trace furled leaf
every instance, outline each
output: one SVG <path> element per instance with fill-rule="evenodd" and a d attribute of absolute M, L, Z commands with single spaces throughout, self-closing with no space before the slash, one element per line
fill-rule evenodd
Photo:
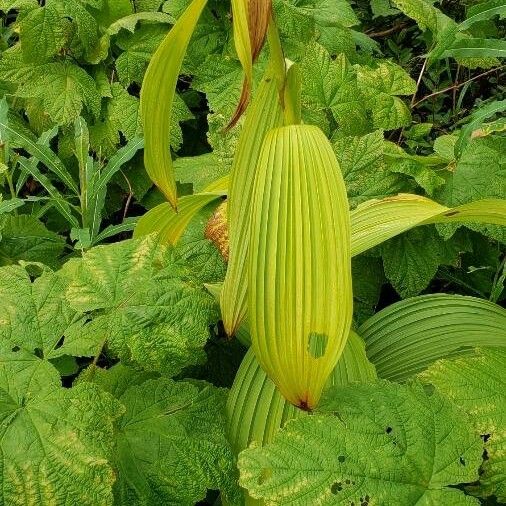
<path fill-rule="evenodd" d="M 60 263 L 59 258 L 63 252 L 65 245 L 65 238 L 47 229 L 45 225 L 34 217 L 27 215 L 8 215 L 0 223 L 0 265 L 8 265 L 16 263 L 21 260 L 26 261 L 41 262 L 51 267 L 57 267 Z"/>
<path fill-rule="evenodd" d="M 208 327 L 217 320 L 215 301 L 192 277 L 186 266 L 175 252 L 159 244 L 154 236 L 137 241 L 131 240 L 108 246 L 95 247 L 84 254 L 82 259 L 71 260 L 64 265 L 63 273 L 68 281 L 67 297 L 73 307 L 89 316 L 89 322 L 84 321 L 80 327 L 72 329 L 72 339 L 93 339 L 99 348 L 105 345 L 113 355 L 142 367 L 147 370 L 161 371 L 169 375 L 176 375 L 185 366 L 196 363 L 204 357 L 203 348 L 209 335 Z"/>
<path fill-rule="evenodd" d="M 112 487 L 116 477 L 109 462 L 113 445 L 112 421 L 122 413 L 122 406 L 110 396 L 92 384 L 83 384 L 70 389 L 61 388 L 59 374 L 48 362 L 43 361 L 23 350 L 13 352 L 2 347 L 0 363 L 0 415 L 2 422 L 0 428 L 2 461 L 1 472 L 3 504 L 76 504 L 92 506 L 108 506 L 113 500 Z"/>
<path fill-rule="evenodd" d="M 379 376 L 392 381 L 403 382 L 430 366 L 436 360 L 443 358 L 470 354 L 476 346 L 506 347 L 506 310 L 488 301 L 459 295 L 431 294 L 412 298 L 393 304 L 380 311 L 361 325 L 358 331 L 365 341 L 368 357 L 375 365 Z"/>
<path fill-rule="evenodd" d="M 476 356 L 461 358 L 454 360 L 444 360 L 437 362 L 421 375 L 423 379 L 435 385 L 441 393 L 449 398 L 468 414 L 473 423 L 476 432 L 484 438 L 485 444 L 486 458 L 483 463 L 478 485 L 470 487 L 473 492 L 482 497 L 487 497 L 493 495 L 497 497 L 498 502 L 506 501 L 506 435 L 504 431 L 506 424 L 506 349 L 488 349 L 484 348 L 478 352 Z"/>
<path fill-rule="evenodd" d="M 204 383 L 194 384 L 174 381 L 166 378 L 151 379 L 144 373 L 139 373 L 118 364 L 108 371 L 94 369 L 91 379 L 113 395 L 125 406 L 125 412 L 115 423 L 113 440 L 115 449 L 112 461 L 117 471 L 117 480 L 114 486 L 114 494 L 117 502 L 121 504 L 137 505 L 156 504 L 192 505 L 205 498 L 207 489 L 222 489 L 226 496 L 234 493 L 234 466 L 231 452 L 224 434 L 224 412 L 225 396 L 223 391 Z"/>
<path fill-rule="evenodd" d="M 296 406 L 310 408 L 316 405 L 326 381 L 334 368 L 344 348 L 351 324 L 352 308 L 351 263 L 349 209 L 344 183 L 337 161 L 328 140 L 319 128 L 306 125 L 292 125 L 271 130 L 265 138 L 259 158 L 252 203 L 248 269 L 248 316 L 252 337 L 252 348 L 261 365 L 286 398 Z"/>
<path fill-rule="evenodd" d="M 291 422 L 275 437 L 273 442 L 261 448 L 253 447 L 242 452 L 239 459 L 241 475 L 240 484 L 247 488 L 252 497 L 263 498 L 268 505 L 282 504 L 286 505 L 371 503 L 399 505 L 416 504 L 476 505 L 477 501 L 455 488 L 449 486 L 477 479 L 482 450 L 481 441 L 469 426 L 469 421 L 455 406 L 436 393 L 429 395 L 419 386 L 407 387 L 385 383 L 374 385 L 360 385 L 334 389 L 322 410 L 332 411 L 339 416 L 321 414 L 299 418 Z"/>
<path fill-rule="evenodd" d="M 290 420 L 306 415 L 304 411 L 297 409 L 284 399 L 274 384 L 267 376 L 256 359 L 253 352 L 249 350 L 243 360 L 237 373 L 227 401 L 227 413 L 228 437 L 236 456 L 253 442 L 264 444 L 270 443 L 281 428 Z M 364 343 L 353 331 L 349 337 L 342 355 L 328 381 L 328 387 L 339 385 L 344 386 L 349 384 L 372 382 L 376 380 L 376 374 L 373 366 L 369 363 L 365 354 Z M 248 341 L 251 337 L 245 331 L 245 335 Z"/>
<path fill-rule="evenodd" d="M 145 161 L 146 169 L 151 178 L 175 209 L 177 205 L 177 193 L 170 150 L 171 117 L 176 85 L 184 55 L 195 26 L 207 0 L 194 0 L 189 7 L 172 28 L 153 56 L 146 72 L 141 90 L 141 114 L 145 138 Z"/>
<path fill-rule="evenodd" d="M 230 244 L 229 249 L 229 262 L 220 300 L 221 312 L 225 330 L 230 336 L 234 335 L 246 313 L 247 287 L 247 258 L 250 238 L 249 233 L 249 223 L 255 176 L 257 169 L 257 163 L 263 141 L 268 131 L 282 124 L 282 110 L 279 102 L 278 83 L 274 72 L 271 68 L 263 78 L 258 88 L 248 111 L 236 150 L 230 180 L 228 216 Z"/>

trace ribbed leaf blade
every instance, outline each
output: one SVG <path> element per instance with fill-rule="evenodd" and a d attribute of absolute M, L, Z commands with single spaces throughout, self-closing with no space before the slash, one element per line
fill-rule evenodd
<path fill-rule="evenodd" d="M 496 304 L 477 298 L 457 295 L 433 294 L 410 298 L 389 306 L 376 314 L 361 325 L 358 331 L 365 341 L 368 357 L 374 364 L 380 377 L 393 381 L 403 382 L 425 369 L 438 359 L 471 353 L 476 346 L 506 347 L 506 310 Z"/>
<path fill-rule="evenodd" d="M 252 347 L 261 365 L 286 398 L 295 405 L 310 409 L 316 405 L 326 381 L 337 362 L 346 342 L 351 324 L 352 306 L 350 228 L 348 205 L 344 183 L 331 146 L 324 134 L 317 127 L 305 125 L 293 125 L 273 130 L 267 134 L 259 159 L 252 206 L 249 264 L 249 319 L 252 336 Z"/>
<path fill-rule="evenodd" d="M 427 198 L 415 195 L 405 194 L 378 200 L 367 201 L 351 212 L 352 244 L 352 254 L 357 255 L 403 232 L 420 225 L 436 223 L 463 223 L 467 222 L 506 225 L 506 200 L 496 199 L 489 199 L 473 202 L 453 208 L 449 208 Z"/>
<path fill-rule="evenodd" d="M 170 150 L 170 130 L 172 110 L 176 85 L 184 56 L 194 29 L 207 0 L 194 0 L 174 25 L 153 56 L 146 72 L 141 91 L 141 114 L 145 138 L 145 165 L 149 176 L 166 197 L 175 209 L 177 204 L 177 193 L 172 160 Z"/>
<path fill-rule="evenodd" d="M 230 257 L 226 276 L 221 294 L 220 302 L 223 322 L 225 329 L 229 335 L 234 335 L 245 315 L 247 303 L 247 255 L 249 243 L 249 219 L 256 166 L 263 140 L 268 131 L 275 127 L 282 125 L 282 112 L 278 97 L 278 85 L 274 76 L 274 71 L 270 70 L 266 74 L 259 86 L 254 99 L 248 111 L 241 134 L 230 177 L 228 215 L 230 246 Z"/>

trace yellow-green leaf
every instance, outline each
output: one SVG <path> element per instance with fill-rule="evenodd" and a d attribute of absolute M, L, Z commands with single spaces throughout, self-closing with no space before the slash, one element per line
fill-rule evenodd
<path fill-rule="evenodd" d="M 145 165 L 149 176 L 166 197 L 173 207 L 177 208 L 177 192 L 170 149 L 170 130 L 172 109 L 177 81 L 184 56 L 191 37 L 201 13 L 208 0 L 194 0 L 181 16 L 157 49 L 150 62 L 143 83 L 140 96 L 141 114 L 145 139 Z"/>
<path fill-rule="evenodd" d="M 279 103 L 278 86 L 273 69 L 269 69 L 259 85 L 258 89 L 249 109 L 241 133 L 231 172 L 230 179 L 228 214 L 230 248 L 228 268 L 221 295 L 220 303 L 224 328 L 229 335 L 234 335 L 246 313 L 247 287 L 247 256 L 249 241 L 249 219 L 256 166 L 263 140 L 268 131 L 277 126 L 282 126 L 283 114 Z"/>
<path fill-rule="evenodd" d="M 176 244 L 193 217 L 203 208 L 220 197 L 221 193 L 202 193 L 193 195 L 185 196 L 179 199 L 178 210 L 174 210 L 170 203 L 164 203 L 157 206 L 146 213 L 138 222 L 134 232 L 134 238 L 139 238 L 154 233 L 158 233 L 158 241 L 163 244 Z"/>
<path fill-rule="evenodd" d="M 487 199 L 469 203 L 453 208 L 449 208 L 424 197 L 408 194 L 400 194 L 400 195 L 379 200 L 368 201 L 361 205 L 351 212 L 352 244 L 352 254 L 357 255 L 403 232 L 420 225 L 436 223 L 462 223 L 469 222 L 502 225 L 506 225 L 506 200 L 496 199 Z"/>
<path fill-rule="evenodd" d="M 292 404 L 308 409 L 316 406 L 326 381 L 340 357 L 350 330 L 352 311 L 350 228 L 349 208 L 343 179 L 330 143 L 319 128 L 307 125 L 292 125 L 275 129 L 267 134 L 259 159 L 253 197 L 249 252 L 249 287 L 248 308 L 253 350 L 262 367 L 284 395 Z"/>

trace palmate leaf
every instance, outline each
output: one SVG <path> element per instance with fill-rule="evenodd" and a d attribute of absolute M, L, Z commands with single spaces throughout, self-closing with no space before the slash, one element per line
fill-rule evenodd
<path fill-rule="evenodd" d="M 495 304 L 478 298 L 456 295 L 434 294 L 414 297 L 391 305 L 375 314 L 361 325 L 358 331 L 365 341 L 368 356 L 375 366 L 379 376 L 392 381 L 403 382 L 425 369 L 438 359 L 470 354 L 476 346 L 490 346 L 506 348 L 506 310 Z"/>
<path fill-rule="evenodd" d="M 88 316 L 88 322 L 84 321 L 69 333 L 72 339 L 93 341 L 98 354 L 105 345 L 109 353 L 123 360 L 141 366 L 146 370 L 161 371 L 169 375 L 177 375 L 185 366 L 197 363 L 204 358 L 203 348 L 209 336 L 209 327 L 218 317 L 214 300 L 192 276 L 182 259 L 172 250 L 160 245 L 154 236 L 149 236 L 141 240 L 124 241 L 113 245 L 95 247 L 84 254 L 82 259 L 73 259 L 65 264 L 62 274 L 68 281 L 67 297 L 73 307 Z"/>
<path fill-rule="evenodd" d="M 423 380 L 434 384 L 442 394 L 449 398 L 468 413 L 477 433 L 483 436 L 485 441 L 486 458 L 483 463 L 478 486 L 469 487 L 472 493 L 482 497 L 493 495 L 497 497 L 498 502 L 506 501 L 506 436 L 504 429 L 506 422 L 506 349 L 483 349 L 473 356 L 452 360 L 443 360 L 436 363 L 421 375 Z"/>
<path fill-rule="evenodd" d="M 125 408 L 124 414 L 116 420 L 112 441 L 115 449 L 111 461 L 116 469 L 117 479 L 113 489 L 117 503 L 138 506 L 149 504 L 192 505 L 205 498 L 207 489 L 220 489 L 225 496 L 233 499 L 236 492 L 234 462 L 224 431 L 224 414 L 225 392 L 205 383 L 194 384 L 157 377 L 118 365 L 108 370 L 91 369 L 85 372 L 83 380 L 93 381 L 120 401 Z"/>
<path fill-rule="evenodd" d="M 141 91 L 141 114 L 145 138 L 145 163 L 147 172 L 153 181 L 164 194 L 173 207 L 177 208 L 177 193 L 170 150 L 170 139 L 171 117 L 176 85 L 179 75 L 180 68 L 190 39 L 200 15 L 208 0 L 194 0 L 172 28 L 153 56 L 146 72 Z"/>
<path fill-rule="evenodd" d="M 314 126 L 292 125 L 272 130 L 266 136 L 259 159 L 252 203 L 248 269 L 248 315 L 252 338 L 252 347 L 261 365 L 286 398 L 296 406 L 311 408 L 316 405 L 326 381 L 337 362 L 344 348 L 351 324 L 352 308 L 350 233 L 349 213 L 345 187 L 338 164 L 329 142 L 321 130 Z"/>
<path fill-rule="evenodd" d="M 264 499 L 266 505 L 347 504 L 384 504 L 403 506 L 411 504 L 479 505 L 478 501 L 449 486 L 477 479 L 482 450 L 481 440 L 473 431 L 466 416 L 452 404 L 437 393 L 427 394 L 419 384 L 408 387 L 382 382 L 377 384 L 336 388 L 331 391 L 321 411 L 329 411 L 339 415 L 323 414 L 303 417 L 291 422 L 275 437 L 274 442 L 261 448 L 253 447 L 242 452 L 239 458 L 240 484 L 246 487 L 253 497 Z"/>
<path fill-rule="evenodd" d="M 20 266 L 0 267 L 0 296 L 2 300 L 2 317 L 0 321 L 0 339 L 5 343 L 36 355 L 45 360 L 52 360 L 64 355 L 81 356 L 92 356 L 96 351 L 95 340 L 76 341 L 67 335 L 73 324 L 79 324 L 80 316 L 70 305 L 65 297 L 66 285 L 58 275 L 49 271 L 45 272 L 38 278 L 32 282 L 27 271 Z"/>
<path fill-rule="evenodd" d="M 52 365 L 23 350 L 13 352 L 2 344 L 0 363 L 0 449 L 3 461 L 0 470 L 2 485 L 2 504 L 9 505 L 37 504 L 42 506 L 58 504 L 76 504 L 92 506 L 108 506 L 113 500 L 112 487 L 116 477 L 109 462 L 113 445 L 112 421 L 122 413 L 122 406 L 110 396 L 92 384 L 83 384 L 70 389 L 61 388 L 59 375 Z"/>

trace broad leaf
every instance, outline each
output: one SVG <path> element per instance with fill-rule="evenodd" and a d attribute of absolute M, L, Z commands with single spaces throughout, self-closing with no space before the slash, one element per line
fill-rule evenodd
<path fill-rule="evenodd" d="M 216 308 L 213 299 L 192 276 L 184 263 L 175 252 L 159 245 L 155 237 L 150 236 L 140 241 L 131 240 L 112 245 L 95 247 L 84 254 L 82 259 L 71 260 L 64 265 L 63 274 L 69 282 L 67 296 L 74 309 L 87 314 L 90 321 L 72 329 L 72 339 L 93 339 L 99 351 L 105 345 L 109 352 L 127 362 L 131 362 L 148 370 L 161 371 L 169 375 L 176 375 L 185 366 L 196 363 L 204 358 L 203 348 L 209 335 L 208 327 L 217 320 Z"/>
<path fill-rule="evenodd" d="M 109 395 L 100 391 L 98 387 L 89 384 L 67 389 L 61 387 L 58 373 L 51 365 L 22 350 L 12 352 L 3 347 L 0 361 L 0 417 L 2 421 L 0 428 L 2 463 L 1 473 L 2 487 L 2 500 L 4 504 L 28 504 L 34 501 L 42 506 L 56 504 L 77 504 L 91 506 L 108 506 L 113 500 L 112 487 L 116 477 L 109 462 L 113 445 L 112 421 L 122 413 L 122 406 Z"/>
<path fill-rule="evenodd" d="M 114 495 L 118 503 L 134 505 L 157 504 L 192 505 L 205 498 L 207 489 L 222 489 L 226 496 L 235 493 L 234 468 L 232 454 L 224 433 L 224 392 L 210 385 L 202 383 L 196 385 L 184 382 L 175 382 L 166 378 L 155 379 L 144 373 L 135 372 L 120 364 L 107 371 L 96 369 L 86 372 L 84 378 L 95 382 L 116 397 L 125 406 L 125 413 L 115 422 L 113 440 L 115 449 L 112 461 L 117 471 L 117 480 L 114 486 Z"/>
<path fill-rule="evenodd" d="M 334 389 L 322 410 L 331 411 L 339 416 L 321 414 L 303 417 L 291 422 L 275 437 L 273 442 L 261 448 L 253 447 L 242 452 L 239 459 L 240 482 L 254 498 L 263 498 L 268 505 L 347 504 L 375 503 L 396 505 L 419 504 L 478 505 L 478 501 L 464 495 L 462 491 L 448 486 L 477 480 L 482 450 L 481 439 L 470 429 L 468 419 L 451 403 L 435 393 L 428 396 L 420 386 L 405 387 L 384 382 L 376 385 L 362 385 Z"/>
<path fill-rule="evenodd" d="M 477 346 L 506 347 L 506 310 L 496 304 L 476 298 L 456 295 L 434 294 L 416 297 L 393 304 L 382 310 L 361 325 L 358 331 L 365 341 L 368 357 L 373 362 L 380 377 L 399 382 L 405 381 L 428 367 L 435 361 L 442 358 L 468 354 Z"/>
<path fill-rule="evenodd" d="M 506 501 L 506 460 L 504 456 L 506 451 L 506 436 L 504 429 L 506 422 L 506 349 L 482 349 L 474 356 L 450 360 L 439 361 L 422 374 L 422 379 L 434 384 L 440 392 L 449 398 L 469 414 L 477 433 L 481 435 L 485 442 L 486 458 L 483 463 L 478 486 L 471 487 L 472 491 L 483 498 L 492 495 L 497 497 L 498 502 Z"/>

